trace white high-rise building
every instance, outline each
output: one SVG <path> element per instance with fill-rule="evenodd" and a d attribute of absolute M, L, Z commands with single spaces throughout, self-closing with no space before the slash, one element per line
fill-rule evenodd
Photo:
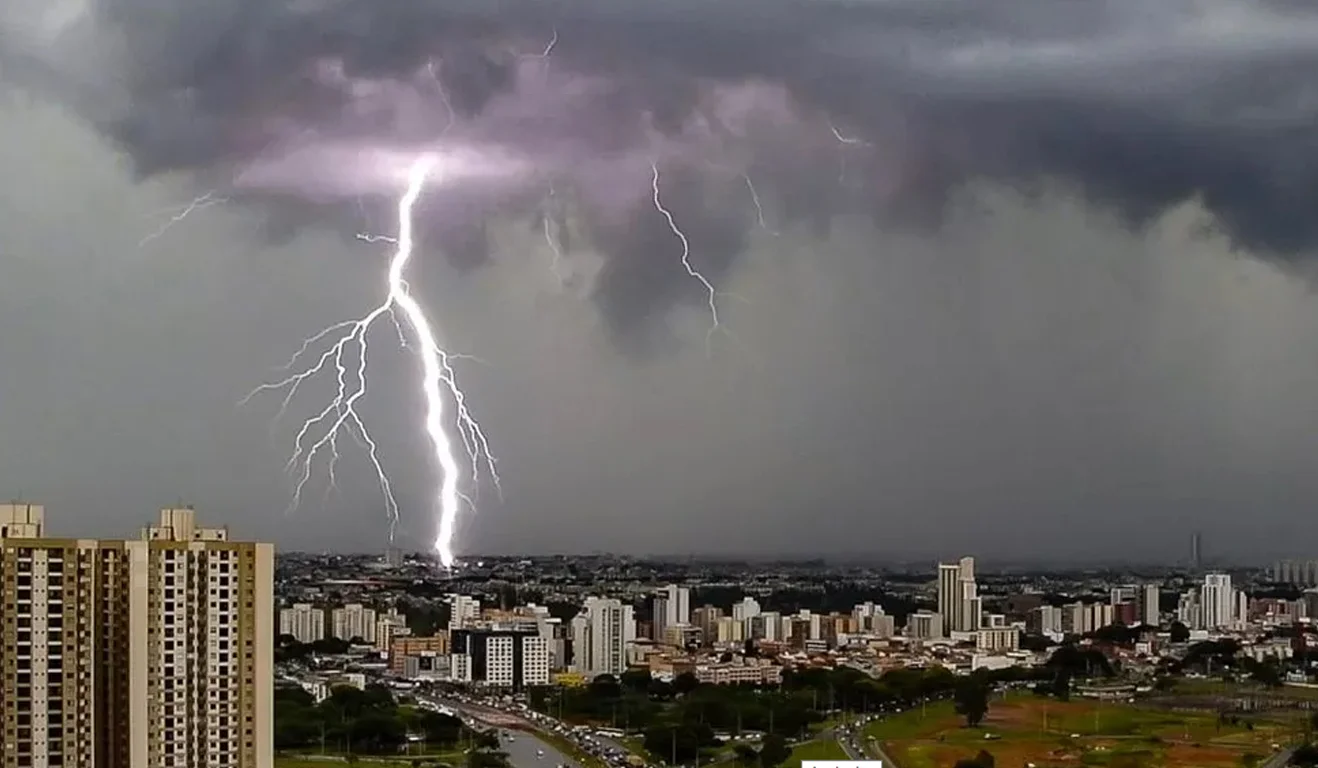
<path fill-rule="evenodd" d="M 1143 624 L 1153 627 L 1159 626 L 1161 620 L 1160 605 L 1161 590 L 1158 584 L 1147 584 L 1142 587 L 1140 605 L 1140 620 Z"/>
<path fill-rule="evenodd" d="M 574 655 L 574 669 L 590 677 L 606 674 L 621 675 L 627 668 L 627 647 L 636 640 L 636 629 L 632 606 L 623 604 L 618 599 L 590 597 L 586 601 L 581 613 L 572 620 Z"/>
<path fill-rule="evenodd" d="M 450 610 L 449 630 L 465 628 L 470 623 L 479 619 L 481 611 L 481 604 L 479 600 L 466 595 L 454 594 L 449 594 L 448 599 Z"/>
<path fill-rule="evenodd" d="M 744 597 L 742 601 L 732 606 L 732 618 L 738 622 L 744 623 L 761 614 L 761 606 L 753 597 Z"/>
<path fill-rule="evenodd" d="M 856 605 L 853 609 L 853 618 L 860 633 L 873 635 L 882 638 L 892 637 L 895 633 L 895 625 L 893 616 L 886 615 L 882 607 L 871 602 Z"/>
<path fill-rule="evenodd" d="M 551 679 L 552 655 L 551 651 L 550 640 L 541 635 L 521 637 L 522 648 L 522 685 L 536 687 L 550 685 Z"/>
<path fill-rule="evenodd" d="M 323 610 L 313 605 L 300 603 L 280 610 L 280 635 L 291 635 L 299 643 L 307 644 L 322 640 L 325 636 L 325 616 Z"/>
<path fill-rule="evenodd" d="M 1205 574 L 1201 595 L 1204 627 L 1208 629 L 1220 629 L 1232 627 L 1234 621 L 1235 601 L 1230 576 L 1226 574 L 1216 573 Z"/>
<path fill-rule="evenodd" d="M 359 639 L 369 644 L 374 645 L 376 641 L 377 619 L 375 610 L 359 604 L 348 604 L 340 608 L 335 608 L 331 613 L 331 633 L 333 637 L 347 641 Z"/>
<path fill-rule="evenodd" d="M 689 624 L 691 619 L 690 600 L 690 589 L 676 585 L 670 585 L 665 588 L 666 606 L 666 625 L 669 626 Z"/>

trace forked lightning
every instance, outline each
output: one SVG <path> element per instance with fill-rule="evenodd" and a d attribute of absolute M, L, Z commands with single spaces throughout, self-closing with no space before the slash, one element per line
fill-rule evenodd
<path fill-rule="evenodd" d="M 397 238 L 363 235 L 361 239 L 371 242 L 389 242 L 397 245 L 389 262 L 384 302 L 359 319 L 338 324 L 307 340 L 285 368 L 292 370 L 308 351 L 331 337 L 335 342 L 311 365 L 281 381 L 265 384 L 253 391 L 244 401 L 265 390 L 285 390 L 281 414 L 304 382 L 333 367 L 337 381 L 337 393 L 328 405 L 299 429 L 288 468 L 298 474 L 292 505 L 297 506 L 313 472 L 315 458 L 323 451 L 329 452 L 331 480 L 338 455 L 337 437 L 344 432 L 356 438 L 366 447 L 370 462 L 377 473 L 389 515 L 391 541 L 400 512 L 375 442 L 355 409 L 367 390 L 367 337 L 373 325 L 383 316 L 399 312 L 416 340 L 422 364 L 421 386 L 426 405 L 424 427 L 442 476 L 437 494 L 438 532 L 433 545 L 444 567 L 452 567 L 454 561 L 453 542 L 456 518 L 468 500 L 459 487 L 461 471 L 445 409 L 446 397 L 452 402 L 454 428 L 467 453 L 473 485 L 479 482 L 480 465 L 487 467 L 496 490 L 499 486 L 496 464 L 483 431 L 468 409 L 451 364 L 452 355 L 442 348 L 422 308 L 410 292 L 403 275 L 414 248 L 413 208 L 439 161 L 435 155 L 422 155 L 409 168 L 407 187 L 398 204 Z"/>

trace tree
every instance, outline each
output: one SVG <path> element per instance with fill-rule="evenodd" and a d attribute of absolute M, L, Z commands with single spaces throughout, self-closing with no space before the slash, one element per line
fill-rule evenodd
<path fill-rule="evenodd" d="M 764 739 L 759 755 L 761 768 L 775 768 L 784 763 L 790 758 L 792 750 L 787 744 L 786 740 L 783 736 L 776 734 L 768 734 Z"/>
<path fill-rule="evenodd" d="M 968 727 L 977 727 L 982 721 L 988 710 L 990 689 L 985 682 L 972 676 L 959 684 L 954 691 L 954 703 L 957 714 L 964 716 Z"/>
<path fill-rule="evenodd" d="M 630 691 L 647 691 L 653 678 L 648 669 L 641 668 L 639 669 L 630 669 L 622 673 L 618 681 L 623 690 Z"/>
<path fill-rule="evenodd" d="M 759 753 L 751 745 L 744 743 L 739 743 L 735 745 L 733 750 L 735 762 L 739 765 L 746 766 L 753 766 L 759 763 L 760 759 Z"/>
<path fill-rule="evenodd" d="M 1293 754 L 1291 758 L 1290 765 L 1295 766 L 1301 766 L 1305 768 L 1310 768 L 1313 766 L 1318 766 L 1318 747 L 1311 745 L 1305 745 L 1297 749 Z"/>
<path fill-rule="evenodd" d="M 1059 701 L 1068 701 L 1070 693 L 1071 679 L 1069 672 L 1065 670 L 1059 670 L 1052 683 L 1052 693 Z"/>
<path fill-rule="evenodd" d="M 995 768 L 995 759 L 992 754 L 982 749 L 974 758 L 961 759 L 955 764 L 955 768 Z"/>
<path fill-rule="evenodd" d="M 1170 640 L 1175 643 L 1180 643 L 1187 642 L 1190 637 L 1190 631 L 1186 625 L 1178 621 L 1171 624 L 1170 629 Z"/>
<path fill-rule="evenodd" d="M 694 674 L 689 672 L 684 672 L 676 677 L 673 681 L 673 689 L 679 695 L 684 695 L 690 693 L 701 685 Z"/>

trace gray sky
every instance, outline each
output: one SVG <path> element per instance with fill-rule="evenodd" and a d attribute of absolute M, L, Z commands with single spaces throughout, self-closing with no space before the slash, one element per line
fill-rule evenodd
<path fill-rule="evenodd" d="M 515 133 L 517 108 L 541 109 L 521 88 L 464 118 L 453 138 L 488 158 L 484 129 L 505 136 L 509 152 L 610 191 L 571 210 L 567 287 L 551 271 L 552 254 L 519 189 L 492 184 L 489 200 L 457 184 L 438 190 L 426 249 L 408 278 L 451 348 L 483 359 L 461 364 L 462 382 L 499 458 L 505 500 L 481 486 L 478 512 L 462 518 L 459 551 L 921 552 L 1179 559 L 1191 528 L 1204 530 L 1208 549 L 1236 556 L 1296 553 L 1317 533 L 1318 449 L 1318 310 L 1308 286 L 1315 152 L 1294 130 L 1312 110 L 1311 82 L 1274 76 L 1316 49 L 1315 16 L 1283 18 L 1233 2 L 1199 3 L 1203 16 L 1139 13 L 1131 3 L 1064 3 L 1030 21 L 1003 11 L 917 18 L 910 4 L 876 2 L 864 8 L 908 18 L 906 48 L 886 37 L 876 51 L 905 51 L 911 88 L 888 113 L 846 109 L 860 94 L 780 74 L 797 101 L 780 134 L 752 140 L 736 167 L 763 181 L 766 227 L 759 227 L 739 176 L 683 182 L 681 162 L 715 147 L 686 129 L 662 138 L 611 135 L 625 151 L 587 173 L 567 145 Z M 344 237 L 361 228 L 389 232 L 388 196 L 366 187 L 305 211 L 333 185 L 289 187 L 278 163 L 267 163 L 270 187 L 240 190 L 140 246 L 182 204 L 223 176 L 242 141 L 228 119 L 152 133 L 220 137 L 173 156 L 88 105 L 71 81 L 30 63 L 59 48 L 33 32 L 58 28 L 18 0 L 0 0 L 0 78 L 22 86 L 0 111 L 0 492 L 46 503 L 58 532 L 121 535 L 180 498 L 243 536 L 271 537 L 283 547 L 380 549 L 388 538 L 384 505 L 364 455 L 346 438 L 336 493 L 318 476 L 298 510 L 285 514 L 292 486 L 283 470 L 300 420 L 323 407 L 333 382 L 306 389 L 277 424 L 278 395 L 236 405 L 321 327 L 365 313 L 379 301 L 387 251 Z M 383 325 L 373 335 L 371 390 L 362 407 L 403 507 L 403 544 L 422 547 L 431 539 L 435 474 L 419 424 L 418 364 Z M 727 334 L 703 346 L 709 315 L 680 263 L 680 249 L 647 203 L 649 171 L 634 160 L 657 145 L 672 153 L 673 207 L 690 235 L 693 263 L 711 269 Z M 618 53 L 572 46 L 571 29 L 606 23 L 583 2 L 561 4 L 562 66 L 575 78 Z M 98 53 L 117 65 L 129 115 L 142 116 L 183 81 L 145 82 L 120 54 Z M 723 72 L 709 56 L 690 55 L 689 67 L 646 82 L 641 100 L 652 117 L 667 90 Z M 441 243 L 471 228 L 444 211 L 471 201 L 488 236 L 466 262 Z M 845 54 L 881 27 L 819 23 L 828 34 L 800 41 Z M 212 75 L 193 92 L 223 91 L 249 121 L 256 87 Z M 835 142 L 801 103 L 818 91 L 818 109 L 872 144 L 858 148 Z M 720 16 L 702 20 L 676 3 L 692 46 L 718 42 Z M 763 158 L 810 129 L 809 169 Z M 660 45 L 627 63 L 638 73 L 662 71 L 668 52 Z M 1228 97 L 1226 82 L 1267 71 L 1269 84 Z M 1084 26 L 1109 32 L 1082 46 L 1066 36 Z M 397 118 L 380 129 L 393 140 L 414 127 Z M 621 214 L 605 205 L 615 193 L 636 203 Z M 849 67 L 880 66 L 857 54 L 837 55 Z M 844 13 L 819 1 L 820 19 Z M 765 39 L 784 40 L 769 18 Z"/>

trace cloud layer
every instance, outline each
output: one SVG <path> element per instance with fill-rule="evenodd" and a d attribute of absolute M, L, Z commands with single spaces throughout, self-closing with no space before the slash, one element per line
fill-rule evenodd
<path fill-rule="evenodd" d="M 619 339 L 637 340 L 673 302 L 703 300 L 702 287 L 671 266 L 681 249 L 651 203 L 651 165 L 663 170 L 670 205 L 712 279 L 729 270 L 755 226 L 823 233 L 840 214 L 864 214 L 885 228 L 938 226 L 950 192 L 969 180 L 990 179 L 1023 187 L 1057 177 L 1140 226 L 1178 203 L 1199 198 L 1235 243 L 1285 260 L 1304 250 L 1318 234 L 1318 144 L 1312 130 L 1318 106 L 1318 10 L 1291 0 L 1063 0 L 1042 5 L 1030 0 L 719 1 L 573 0 L 394 4 L 363 0 L 217 0 L 166 6 L 151 0 L 88 0 L 88 6 L 3 0 L 0 66 L 8 77 L 63 97 L 129 154 L 142 177 L 185 170 L 264 211 L 283 229 L 311 221 L 356 228 L 355 207 L 387 205 L 409 157 L 420 151 L 442 151 L 449 171 L 426 200 L 432 247 L 468 267 L 488 259 L 488 221 L 509 216 L 559 221 L 560 245 L 590 247 L 606 258 L 593 295 Z"/>

